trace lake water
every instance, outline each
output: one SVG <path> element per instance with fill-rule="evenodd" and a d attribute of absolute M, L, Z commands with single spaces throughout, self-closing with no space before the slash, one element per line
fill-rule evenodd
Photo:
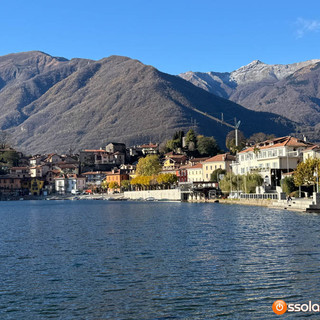
<path fill-rule="evenodd" d="M 212 204 L 164 203 L 89 201 L 19 201 L 21 202 L 0 202 L 0 319 L 186 319 L 269 319 L 278 317 L 272 311 L 272 304 L 277 298 L 292 303 L 320 303 L 320 216 L 258 207 Z M 303 318 L 320 319 L 320 313 L 286 313 L 281 319 Z"/>

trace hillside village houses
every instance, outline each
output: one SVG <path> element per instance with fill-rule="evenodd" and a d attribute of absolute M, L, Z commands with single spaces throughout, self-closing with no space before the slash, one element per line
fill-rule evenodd
<path fill-rule="evenodd" d="M 25 157 L 21 159 L 21 165 L 12 166 L 8 171 L 4 163 L 1 168 L 7 173 L 0 175 L 0 195 L 9 194 L 19 196 L 29 195 L 66 194 L 84 192 L 99 192 L 103 190 L 102 185 L 105 180 L 108 184 L 113 181 L 120 186 L 122 181 L 136 177 L 135 170 L 138 158 L 144 156 L 143 152 L 153 154 L 159 149 L 157 144 L 148 144 L 130 148 L 126 148 L 125 144 L 112 142 L 103 149 L 87 149 L 80 151 L 80 155 L 59 155 L 55 153 L 47 155 L 36 155 L 27 159 Z M 190 158 L 185 154 L 167 153 L 160 159 L 162 167 L 161 173 L 169 173 L 177 175 L 179 183 L 184 186 L 189 185 L 199 186 L 201 182 L 205 186 L 211 179 L 211 175 L 213 171 L 220 169 L 242 175 L 251 172 L 258 172 L 264 178 L 264 185 L 273 188 L 280 185 L 280 181 L 288 172 L 292 172 L 300 162 L 309 157 L 320 157 L 320 147 L 300 139 L 288 136 L 264 141 L 253 146 L 248 147 L 241 151 L 235 156 L 229 153 L 219 154 L 213 157 Z"/>
<path fill-rule="evenodd" d="M 237 154 L 236 159 L 232 164 L 232 173 L 243 175 L 248 173 L 257 172 L 263 177 L 265 185 L 272 187 L 280 186 L 280 182 L 282 178 L 282 174 L 294 171 L 299 163 L 303 160 L 303 152 L 313 147 L 313 144 L 290 136 L 278 138 L 267 140 L 245 149 L 241 151 Z"/>

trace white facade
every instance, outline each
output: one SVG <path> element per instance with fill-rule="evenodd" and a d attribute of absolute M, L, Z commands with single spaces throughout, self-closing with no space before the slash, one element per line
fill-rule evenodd
<path fill-rule="evenodd" d="M 201 164 L 198 164 L 192 167 L 187 168 L 187 172 L 188 182 L 204 181 L 203 180 L 203 169 Z"/>
<path fill-rule="evenodd" d="M 238 153 L 237 156 L 236 161 L 232 163 L 232 173 L 243 175 L 248 173 L 257 172 L 263 177 L 266 185 L 279 185 L 281 178 L 281 172 L 289 172 L 294 170 L 299 163 L 303 161 L 303 151 L 311 145 L 293 137 L 285 137 L 263 142 L 253 147 L 248 148 Z"/>
<path fill-rule="evenodd" d="M 83 177 L 58 177 L 60 178 L 55 178 L 55 190 L 60 194 L 70 193 L 74 193 L 78 191 L 83 191 L 85 188 L 86 183 L 86 179 Z"/>

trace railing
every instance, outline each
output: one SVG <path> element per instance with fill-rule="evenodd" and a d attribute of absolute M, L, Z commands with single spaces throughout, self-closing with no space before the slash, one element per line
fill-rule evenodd
<path fill-rule="evenodd" d="M 271 193 L 255 194 L 256 193 L 249 194 L 243 193 L 241 194 L 240 195 L 240 199 L 270 199 L 277 200 L 278 198 L 278 193 Z"/>

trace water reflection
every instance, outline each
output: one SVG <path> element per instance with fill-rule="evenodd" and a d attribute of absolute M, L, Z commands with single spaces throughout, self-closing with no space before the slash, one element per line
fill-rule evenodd
<path fill-rule="evenodd" d="M 100 319 L 269 319 L 273 316 L 271 309 L 273 301 L 279 298 L 293 302 L 319 301 L 319 265 L 320 251 L 318 247 L 320 231 L 318 216 L 285 211 L 277 211 L 265 208 L 230 206 L 215 204 L 157 203 L 112 203 L 95 201 L 71 202 L 38 201 L 28 202 L 4 203 L 1 208 L 0 270 L 2 282 L 0 294 L 0 319 L 42 319 L 53 318 L 70 319 L 77 318 Z M 287 313 L 283 318 L 290 318 Z"/>

